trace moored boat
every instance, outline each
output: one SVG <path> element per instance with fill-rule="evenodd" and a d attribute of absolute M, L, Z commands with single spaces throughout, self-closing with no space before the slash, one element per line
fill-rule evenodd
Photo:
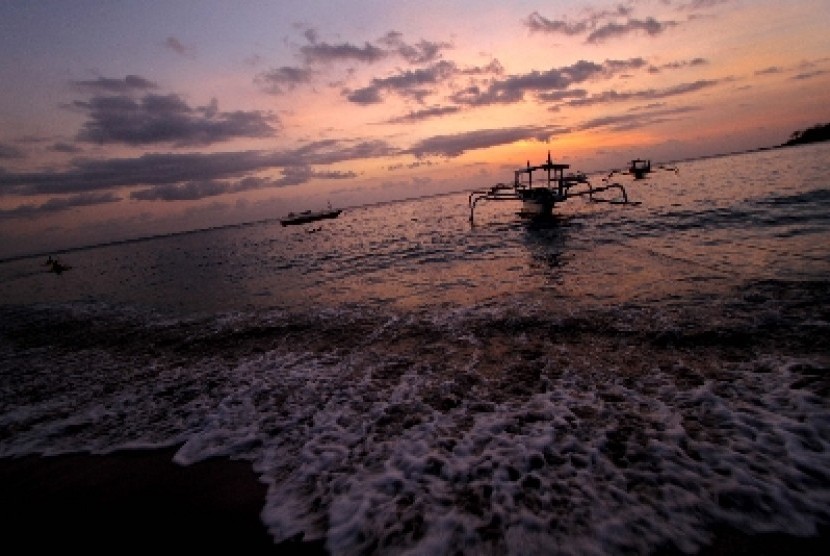
<path fill-rule="evenodd" d="M 342 213 L 342 209 L 332 209 L 330 203 L 328 209 L 319 211 L 306 210 L 299 213 L 290 212 L 286 217 L 279 220 L 283 226 L 304 224 L 320 220 L 337 218 Z"/>
<path fill-rule="evenodd" d="M 629 200 L 624 187 L 618 183 L 606 183 L 600 186 L 593 186 L 584 173 L 564 173 L 571 165 L 563 163 L 554 163 L 549 152 L 547 160 L 541 164 L 532 166 L 528 162 L 526 167 L 514 171 L 514 181 L 512 185 L 501 183 L 495 185 L 486 190 L 474 191 L 469 195 L 470 221 L 473 222 L 475 206 L 481 201 L 495 201 L 518 200 L 522 203 L 518 216 L 529 219 L 546 218 L 551 216 L 555 205 L 575 197 L 586 197 L 589 201 L 628 204 L 635 204 Z M 597 195 L 615 189 L 621 196 L 613 199 L 604 198 Z"/>

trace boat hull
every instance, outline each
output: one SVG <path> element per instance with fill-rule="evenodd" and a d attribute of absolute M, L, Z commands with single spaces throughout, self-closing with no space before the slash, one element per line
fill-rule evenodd
<path fill-rule="evenodd" d="M 546 188 L 526 189 L 519 194 L 522 201 L 522 206 L 519 215 L 525 218 L 531 218 L 546 217 L 551 215 L 556 202 L 560 199 L 554 191 Z"/>
<path fill-rule="evenodd" d="M 320 212 L 306 212 L 298 214 L 292 214 L 287 217 L 280 220 L 282 226 L 299 225 L 321 220 L 337 218 L 342 212 L 342 208 L 336 210 L 332 210 Z"/>

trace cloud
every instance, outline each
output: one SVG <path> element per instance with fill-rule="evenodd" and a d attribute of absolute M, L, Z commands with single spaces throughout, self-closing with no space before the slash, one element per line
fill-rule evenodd
<path fill-rule="evenodd" d="M 64 211 L 77 207 L 98 205 L 120 201 L 121 197 L 112 193 L 107 192 L 103 193 L 86 193 L 59 198 L 53 198 L 39 205 L 33 204 L 25 204 L 12 209 L 0 210 L 0 219 L 27 217 L 32 217 Z"/>
<path fill-rule="evenodd" d="M 84 151 L 76 145 L 63 142 L 57 142 L 52 145 L 49 148 L 51 151 L 71 154 L 75 154 Z"/>
<path fill-rule="evenodd" d="M 524 23 L 531 33 L 556 34 L 567 36 L 573 36 L 586 35 L 585 42 L 589 44 L 595 44 L 634 33 L 644 33 L 650 36 L 658 35 L 667 29 L 679 25 L 673 21 L 659 21 L 653 17 L 642 19 L 631 18 L 632 9 L 621 5 L 616 10 L 592 11 L 584 18 L 574 21 L 548 19 L 537 12 L 533 12 L 525 19 Z M 624 23 L 619 22 L 619 18 L 626 18 Z"/>
<path fill-rule="evenodd" d="M 564 129 L 538 126 L 520 126 L 520 127 L 497 129 L 485 129 L 447 135 L 441 135 L 422 140 L 406 151 L 419 158 L 430 155 L 449 157 L 456 157 L 469 150 L 474 150 L 512 143 L 522 140 L 529 140 L 546 141 L 554 133 L 564 131 Z"/>
<path fill-rule="evenodd" d="M 582 34 L 589 29 L 589 21 L 584 21 L 570 22 L 562 20 L 551 20 L 543 16 L 537 12 L 533 12 L 524 22 L 528 29 L 533 33 L 560 34 L 571 36 Z"/>
<path fill-rule="evenodd" d="M 571 89 L 573 90 L 556 91 L 541 93 L 538 94 L 538 98 L 543 101 L 550 102 L 557 102 L 569 99 L 578 99 L 585 98 L 588 94 L 585 89 Z"/>
<path fill-rule="evenodd" d="M 193 51 L 191 47 L 186 46 L 180 42 L 176 37 L 170 36 L 165 40 L 164 45 L 167 48 L 182 56 L 188 56 L 192 55 Z"/>
<path fill-rule="evenodd" d="M 536 11 L 526 18 L 524 23 L 531 33 L 560 34 L 571 36 L 582 34 L 596 29 L 599 22 L 603 20 L 627 16 L 632 13 L 632 9 L 619 4 L 615 10 L 591 10 L 583 19 L 572 22 L 561 20 L 552 20 L 544 17 Z"/>
<path fill-rule="evenodd" d="M 598 78 L 609 78 L 622 72 L 643 67 L 647 63 L 641 58 L 632 58 L 628 60 L 607 60 L 601 64 L 581 60 L 569 66 L 554 68 L 543 72 L 535 71 L 524 74 L 509 76 L 503 79 L 494 80 L 485 91 L 474 86 L 458 92 L 451 97 L 455 103 L 477 106 L 500 103 L 510 103 L 522 101 L 526 92 L 533 92 L 543 95 L 549 94 L 553 91 L 565 90 L 575 84 Z"/>
<path fill-rule="evenodd" d="M 420 100 L 430 93 L 422 87 L 440 83 L 457 73 L 457 68 L 454 63 L 447 61 L 440 61 L 426 68 L 402 71 L 397 74 L 384 78 L 377 78 L 372 80 L 369 86 L 352 91 L 348 90 L 344 91 L 346 98 L 351 102 L 358 104 L 371 104 L 382 101 L 381 92 L 385 91 Z"/>
<path fill-rule="evenodd" d="M 319 43 L 316 42 L 309 45 L 302 46 L 299 51 L 307 64 L 325 64 L 340 61 L 354 61 L 366 63 L 373 63 L 381 60 L 387 57 L 389 53 L 385 50 L 367 42 L 362 46 L 357 46 L 346 43 L 337 44 Z"/>
<path fill-rule="evenodd" d="M 274 181 L 253 177 L 248 177 L 237 181 L 222 181 L 210 180 L 192 181 L 179 184 L 167 184 L 133 191 L 130 195 L 130 199 L 148 201 L 177 201 L 196 200 L 209 197 L 261 188 L 270 186 Z"/>
<path fill-rule="evenodd" d="M 250 176 L 239 180 L 231 181 L 227 180 L 223 181 L 211 180 L 195 181 L 178 184 L 167 184 L 138 190 L 131 193 L 130 197 L 135 200 L 158 201 L 189 201 L 222 195 L 247 191 L 257 189 L 281 187 L 301 184 L 313 179 L 345 179 L 357 177 L 354 172 L 317 172 L 307 165 L 286 167 L 283 171 L 283 177 L 279 179 L 273 179 Z"/>
<path fill-rule="evenodd" d="M 451 47 L 452 45 L 448 43 L 422 40 L 413 45 L 405 43 L 402 39 L 403 35 L 398 32 L 392 31 L 382 38 L 379 42 L 402 57 L 405 60 L 411 64 L 424 64 L 432 62 L 440 58 L 442 51 Z"/>
<path fill-rule="evenodd" d="M 411 65 L 420 65 L 433 63 L 440 58 L 443 51 L 451 47 L 450 43 L 421 40 L 414 44 L 405 43 L 402 33 L 394 31 L 389 32 L 374 44 L 367 41 L 361 46 L 348 43 L 331 44 L 319 41 L 317 32 L 313 29 L 306 29 L 304 35 L 309 44 L 299 47 L 299 54 L 303 62 L 300 67 L 282 66 L 259 74 L 254 81 L 268 92 L 274 94 L 282 94 L 298 85 L 311 83 L 318 71 L 314 66 L 329 65 L 344 62 L 355 62 L 371 64 L 393 57 L 401 58 Z M 356 104 L 373 104 L 381 101 L 380 92 L 385 88 L 395 88 L 394 84 L 384 85 L 379 82 L 363 88 L 345 91 L 343 95 Z"/>
<path fill-rule="evenodd" d="M 816 70 L 814 71 L 803 72 L 793 76 L 792 79 L 797 80 L 805 80 L 824 75 L 828 73 L 826 70 Z"/>
<path fill-rule="evenodd" d="M 624 24 L 610 23 L 606 24 L 590 33 L 585 42 L 592 44 L 603 42 L 609 39 L 623 36 L 634 33 L 643 32 L 651 37 L 660 34 L 668 28 L 678 25 L 672 21 L 661 22 L 651 17 L 649 17 L 644 20 L 630 19 Z"/>
<path fill-rule="evenodd" d="M 755 74 L 756 76 L 776 74 L 779 74 L 783 72 L 782 68 L 778 66 L 772 66 L 756 71 Z"/>
<path fill-rule="evenodd" d="M 387 123 L 399 124 L 400 123 L 413 123 L 423 121 L 432 118 L 456 113 L 460 111 L 460 107 L 456 106 L 436 106 L 426 109 L 410 112 L 406 115 L 391 119 Z"/>
<path fill-rule="evenodd" d="M 711 8 L 722 4 L 726 4 L 735 1 L 733 0 L 691 0 L 691 1 L 677 5 L 677 9 L 681 11 L 685 10 L 690 11 Z"/>
<path fill-rule="evenodd" d="M 568 105 L 574 107 L 581 107 L 614 102 L 619 102 L 631 100 L 651 100 L 664 98 L 681 95 L 697 91 L 714 86 L 721 82 L 718 80 L 700 80 L 692 82 L 680 84 L 662 89 L 649 89 L 637 91 L 618 92 L 616 91 L 606 91 L 589 97 L 573 99 L 567 102 Z"/>
<path fill-rule="evenodd" d="M 109 96 L 96 96 L 87 101 L 77 101 L 71 106 L 86 112 L 89 118 L 77 135 L 77 140 L 102 144 L 120 143 L 134 146 L 161 143 L 170 143 L 175 146 L 208 145 L 241 137 L 256 138 L 274 135 L 275 129 L 269 124 L 276 118 L 260 111 L 249 111 L 219 112 L 216 101 L 205 107 L 190 108 L 177 94 L 160 95 L 148 94 L 137 100 L 127 95 Z"/>
<path fill-rule="evenodd" d="M 147 154 L 134 158 L 116 158 L 100 160 L 80 159 L 74 160 L 71 167 L 66 170 L 0 174 L 0 193 L 22 195 L 33 194 L 66 194 L 151 184 L 158 185 L 197 180 L 214 179 L 242 174 L 282 164 L 290 163 L 290 159 L 255 151 L 221 153 Z"/>
<path fill-rule="evenodd" d="M 377 104 L 382 102 L 382 98 L 379 89 L 375 87 L 366 87 L 355 90 L 345 90 L 344 93 L 349 101 L 356 104 L 364 105 Z"/>
<path fill-rule="evenodd" d="M 297 168 L 306 166 L 334 164 L 357 159 L 377 158 L 398 154 L 399 150 L 382 141 L 342 141 L 326 140 L 308 144 L 294 150 L 269 152 L 253 151 L 214 153 L 185 153 L 147 154 L 134 158 L 120 158 L 100 160 L 76 159 L 69 168 L 61 171 L 50 170 L 24 173 L 0 173 L 0 195 L 72 194 L 128 188 L 159 188 L 171 197 L 176 196 L 176 186 L 186 192 L 209 194 L 218 190 L 210 182 L 237 180 L 250 188 L 254 182 L 243 182 L 253 173 L 282 167 L 284 175 L 296 180 L 299 174 Z M 349 173 L 330 173 L 323 174 L 305 174 L 313 177 L 320 176 L 329 179 Z M 289 182 L 260 182 L 260 187 L 285 185 Z M 164 194 L 159 194 L 157 198 L 166 198 Z M 185 185 L 191 182 L 198 185 Z"/>
<path fill-rule="evenodd" d="M 140 76 L 134 75 L 128 75 L 123 79 L 116 79 L 99 77 L 97 80 L 76 81 L 70 82 L 74 87 L 83 91 L 90 92 L 97 94 L 103 93 L 128 94 L 135 92 L 141 92 L 154 89 L 158 87 L 155 83 Z"/>
<path fill-rule="evenodd" d="M 281 94 L 288 90 L 292 90 L 298 85 L 310 83 L 314 74 L 311 68 L 282 66 L 259 74 L 255 79 L 255 83 L 259 85 L 267 92 L 273 94 Z"/>
<path fill-rule="evenodd" d="M 6 144 L 0 143 L 0 160 L 5 159 L 15 159 L 24 158 L 25 154 L 19 149 L 13 146 Z"/>
<path fill-rule="evenodd" d="M 706 65 L 709 63 L 706 59 L 698 57 L 690 60 L 683 60 L 667 63 L 660 66 L 653 66 L 649 67 L 648 71 L 653 74 L 660 73 L 663 69 L 673 70 Z"/>
<path fill-rule="evenodd" d="M 640 129 L 647 126 L 673 120 L 672 116 L 689 113 L 700 109 L 696 107 L 687 106 L 673 108 L 648 110 L 644 111 L 634 111 L 619 115 L 612 115 L 595 118 L 582 123 L 576 129 L 581 131 L 607 127 L 615 131 L 623 131 Z"/>

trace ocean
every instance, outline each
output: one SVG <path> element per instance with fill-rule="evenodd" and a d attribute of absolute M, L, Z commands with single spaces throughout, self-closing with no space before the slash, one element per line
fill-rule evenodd
<path fill-rule="evenodd" d="M 70 250 L 59 257 L 71 270 L 49 273 L 42 255 L 0 262 L 0 457 L 181 446 L 174 461 L 184 465 L 218 456 L 249 461 L 269 491 L 260 517 L 276 542 L 299 537 L 323 541 L 330 554 L 646 554 L 667 548 L 692 554 L 709 543 L 719 528 L 810 536 L 830 524 L 830 142 L 690 161 L 624 185 L 636 205 L 591 204 L 578 198 L 556 206 L 554 219 L 538 224 L 518 218 L 516 202 L 483 202 L 469 221 L 468 192 L 346 209 L 338 219 L 285 228 L 275 220 Z"/>

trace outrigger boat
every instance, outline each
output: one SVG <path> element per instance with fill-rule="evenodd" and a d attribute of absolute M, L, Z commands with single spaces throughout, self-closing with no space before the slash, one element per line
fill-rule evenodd
<path fill-rule="evenodd" d="M 629 200 L 625 189 L 620 183 L 606 183 L 600 186 L 593 186 L 583 173 L 564 173 L 571 165 L 553 162 L 549 151 L 547 160 L 541 165 L 531 166 L 528 160 L 527 167 L 514 171 L 514 181 L 512 185 L 499 183 L 486 190 L 474 191 L 469 195 L 470 223 L 474 221 L 474 212 L 477 202 L 485 200 L 489 201 L 518 200 L 523 203 L 518 216 L 531 219 L 549 217 L 555 205 L 574 197 L 585 197 L 592 202 L 605 202 L 621 204 L 640 204 Z M 610 199 L 596 195 L 611 190 L 618 190 L 621 197 Z M 534 180 L 535 173 L 541 173 L 544 177 L 540 180 Z"/>
<path fill-rule="evenodd" d="M 280 221 L 283 226 L 304 224 L 320 220 L 337 218 L 342 213 L 342 209 L 332 209 L 330 202 L 328 208 L 328 210 L 312 211 L 308 210 L 297 213 L 290 212 L 286 217 L 281 219 Z"/>

